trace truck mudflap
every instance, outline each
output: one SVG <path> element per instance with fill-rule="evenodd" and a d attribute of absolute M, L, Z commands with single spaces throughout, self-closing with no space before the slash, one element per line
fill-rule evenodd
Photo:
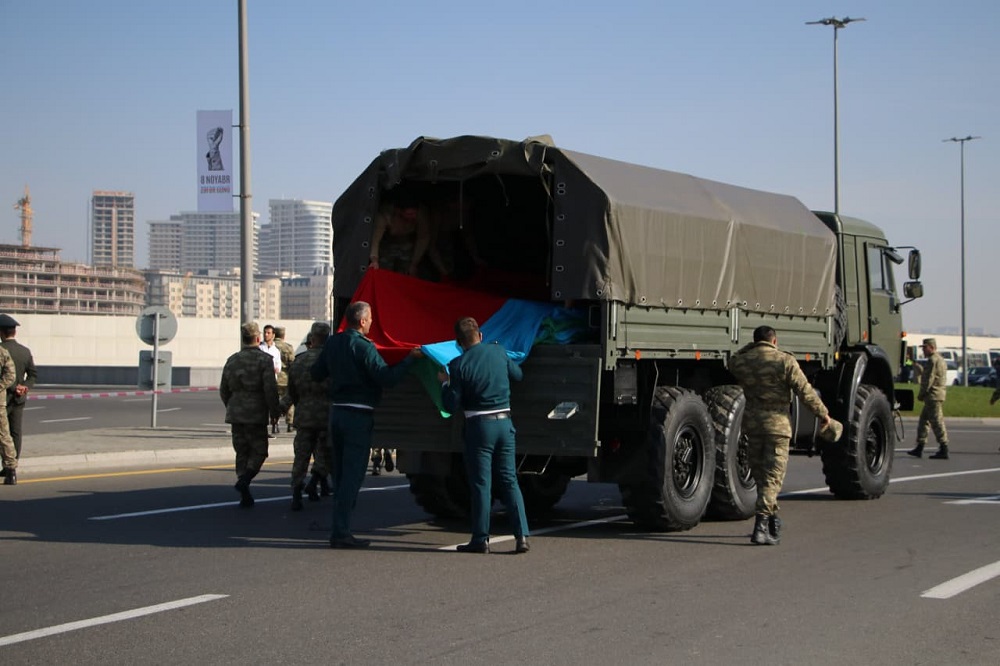
<path fill-rule="evenodd" d="M 512 419 L 517 432 L 517 455 L 573 457 L 594 457 L 598 446 L 597 431 L 601 374 L 601 353 L 599 345 L 539 345 L 534 347 L 522 366 L 524 377 L 521 382 L 512 382 L 511 394 Z M 413 459 L 404 452 L 461 452 L 463 448 L 461 436 L 463 416 L 457 415 L 446 418 L 437 410 L 427 390 L 416 375 L 410 374 L 396 387 L 386 391 L 376 414 L 374 440 L 377 446 L 396 449 L 403 453 L 400 460 Z"/>

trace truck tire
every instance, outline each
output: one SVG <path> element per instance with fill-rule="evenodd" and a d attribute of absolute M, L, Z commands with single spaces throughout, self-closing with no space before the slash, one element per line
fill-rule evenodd
<path fill-rule="evenodd" d="M 523 497 L 525 509 L 529 514 L 548 511 L 559 502 L 567 490 L 571 477 L 562 473 L 548 471 L 542 474 L 518 474 L 518 480 L 520 489 Z"/>
<path fill-rule="evenodd" d="M 707 405 L 714 427 L 715 461 L 714 483 L 707 513 L 708 517 L 719 520 L 743 520 L 754 515 L 756 500 L 756 485 L 750 471 L 747 440 L 742 431 L 742 421 L 746 401 L 742 388 L 735 385 L 713 387 L 704 393 L 703 398 Z"/>
<path fill-rule="evenodd" d="M 873 385 L 861 384 L 856 393 L 851 421 L 847 424 L 841 440 L 837 443 L 825 444 L 822 450 L 823 470 L 827 484 L 834 495 L 842 499 L 874 499 L 880 497 L 888 486 L 892 467 L 895 441 L 891 407 L 884 393 Z"/>
<path fill-rule="evenodd" d="M 647 435 L 647 464 L 643 476 L 630 483 L 621 484 L 623 503 L 631 520 L 640 527 L 657 531 L 678 531 L 690 529 L 699 523 L 707 507 L 711 495 L 714 466 L 714 442 L 712 424 L 707 408 L 699 396 L 691 391 L 674 387 L 656 388 L 650 412 L 650 423 Z"/>
<path fill-rule="evenodd" d="M 428 513 L 439 518 L 454 519 L 468 517 L 470 508 L 470 494 L 460 455 L 454 457 L 452 471 L 449 475 L 435 474 L 408 474 L 407 478 L 416 503 Z"/>

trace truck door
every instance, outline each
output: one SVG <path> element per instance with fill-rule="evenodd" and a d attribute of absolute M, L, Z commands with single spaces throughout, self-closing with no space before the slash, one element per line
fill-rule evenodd
<path fill-rule="evenodd" d="M 893 376 L 899 373 L 900 334 L 902 323 L 899 302 L 896 292 L 892 262 L 886 252 L 887 248 L 883 245 L 872 242 L 864 242 L 868 275 L 868 307 L 867 328 L 869 341 L 881 347 L 893 361 Z"/>

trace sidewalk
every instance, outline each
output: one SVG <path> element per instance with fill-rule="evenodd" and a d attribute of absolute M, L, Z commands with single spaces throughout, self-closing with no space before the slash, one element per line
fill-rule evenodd
<path fill-rule="evenodd" d="M 19 462 L 19 469 L 26 477 L 52 473 L 77 473 L 126 467 L 151 467 L 205 465 L 233 463 L 234 455 L 229 428 L 130 428 L 80 430 L 61 433 L 34 435 L 27 433 L 23 436 L 22 456 Z M 283 433 L 270 440 L 269 460 L 293 459 L 293 433 Z"/>

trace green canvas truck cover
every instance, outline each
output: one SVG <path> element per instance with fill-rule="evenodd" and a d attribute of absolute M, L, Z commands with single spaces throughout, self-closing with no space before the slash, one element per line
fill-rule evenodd
<path fill-rule="evenodd" d="M 368 246 L 380 198 L 405 183 L 459 182 L 482 176 L 536 179 L 550 196 L 551 299 L 556 300 L 600 300 L 660 308 L 728 309 L 823 317 L 834 312 L 836 240 L 832 232 L 796 198 L 741 187 L 557 148 L 547 136 L 517 141 L 478 136 L 463 136 L 447 139 L 418 138 L 406 148 L 383 151 L 335 202 L 332 214 L 336 297 L 351 297 L 368 263 Z"/>

